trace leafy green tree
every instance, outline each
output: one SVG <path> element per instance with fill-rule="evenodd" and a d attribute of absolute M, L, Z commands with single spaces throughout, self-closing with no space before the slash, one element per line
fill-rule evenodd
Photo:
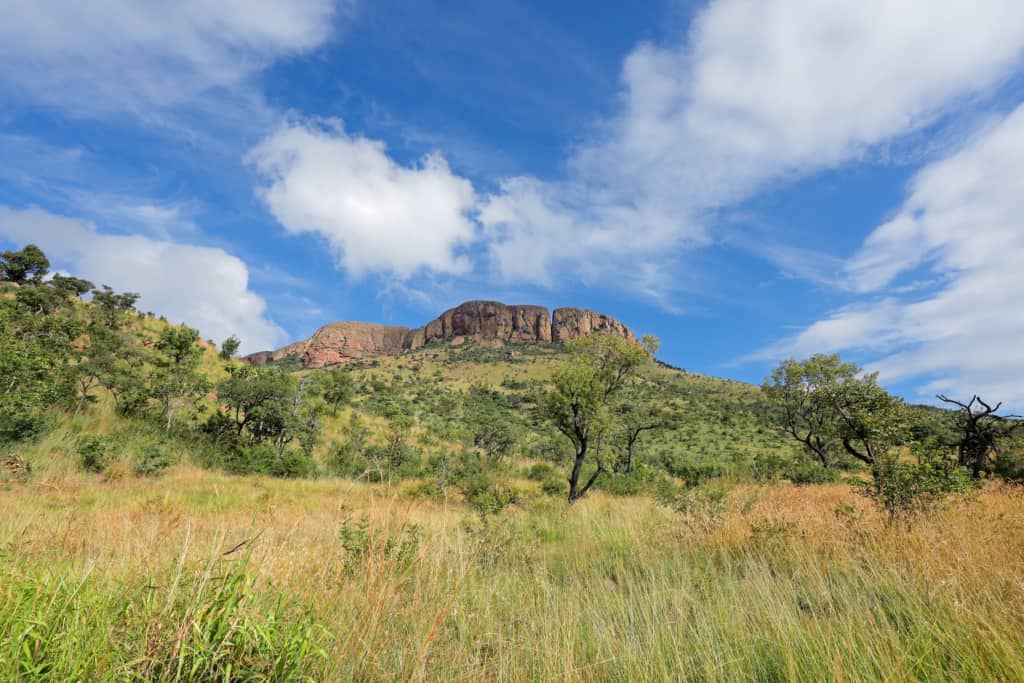
<path fill-rule="evenodd" d="M 110 329 L 118 329 L 123 323 L 125 314 L 133 310 L 140 296 L 138 293 L 117 293 L 110 286 L 102 285 L 100 289 L 92 290 L 93 321 Z"/>
<path fill-rule="evenodd" d="M 198 331 L 183 325 L 181 326 L 170 326 L 163 329 L 157 342 L 156 347 L 167 356 L 174 365 L 180 365 L 189 364 L 197 361 L 200 355 L 200 350 L 197 344 L 199 337 Z"/>
<path fill-rule="evenodd" d="M 966 403 L 951 399 L 944 395 L 937 395 L 942 402 L 957 406 L 957 410 L 953 422 L 956 434 L 956 445 L 959 465 L 970 469 L 972 476 L 978 478 L 992 471 L 991 455 L 998 455 L 1000 444 L 1009 438 L 1023 423 L 1018 416 L 1001 416 L 997 414 L 1003 403 L 997 403 L 993 406 L 975 395 Z"/>
<path fill-rule="evenodd" d="M 624 474 L 632 473 L 634 469 L 635 457 L 640 438 L 645 433 L 670 427 L 678 421 L 678 413 L 675 406 L 661 403 L 642 403 L 638 397 L 629 397 L 621 403 L 616 415 L 619 425 L 621 454 L 616 466 L 617 471 Z"/>
<path fill-rule="evenodd" d="M 294 376 L 277 368 L 243 366 L 229 369 L 229 377 L 217 385 L 218 399 L 224 403 L 233 419 L 229 418 L 234 427 L 236 441 L 253 446 L 267 444 L 273 446 L 278 456 L 282 455 L 289 444 L 296 440 L 307 454 L 311 452 L 319 435 L 322 404 L 311 395 L 308 379 L 301 381 Z M 218 428 L 222 418 L 211 418 L 211 425 Z"/>
<path fill-rule="evenodd" d="M 838 384 L 855 379 L 859 369 L 855 364 L 842 362 L 839 355 L 816 354 L 802 361 L 791 359 L 782 362 L 763 383 L 763 390 L 776 409 L 776 421 L 782 430 L 803 445 L 807 452 L 819 461 L 823 467 L 830 467 L 838 444 L 838 415 L 833 409 L 829 389 Z"/>
<path fill-rule="evenodd" d="M 199 370 L 201 358 L 201 349 L 197 343 L 199 336 L 196 330 L 183 325 L 178 327 L 167 327 L 162 330 L 156 346 L 161 355 L 155 361 L 156 369 L 149 378 L 149 393 L 162 407 L 166 430 L 170 431 L 175 413 L 182 407 L 195 402 L 209 390 L 208 382 Z"/>
<path fill-rule="evenodd" d="M 41 283 L 51 264 L 41 249 L 32 243 L 18 251 L 7 251 L 0 253 L 0 276 L 5 280 L 19 284 L 30 282 Z"/>
<path fill-rule="evenodd" d="M 223 360 L 229 360 L 233 358 L 237 355 L 241 342 L 235 335 L 231 335 L 221 343 L 220 356 Z"/>
<path fill-rule="evenodd" d="M 355 386 L 351 374 L 346 367 L 336 366 L 319 374 L 319 389 L 322 396 L 332 410 L 332 417 L 336 418 L 339 408 L 350 403 L 355 393 Z"/>
<path fill-rule="evenodd" d="M 573 465 L 568 480 L 569 486 L 568 501 L 574 502 L 583 496 L 606 468 L 600 458 L 600 442 L 614 422 L 613 407 L 616 395 L 628 380 L 650 357 L 649 351 L 638 342 L 611 335 L 594 334 L 569 342 L 566 347 L 572 356 L 570 360 L 559 365 L 554 372 L 552 386 L 543 400 L 543 412 L 556 429 L 570 441 L 574 449 Z M 580 475 L 590 456 L 596 462 L 596 469 L 587 481 L 580 486 Z"/>
<path fill-rule="evenodd" d="M 80 298 L 85 294 L 94 289 L 93 283 L 83 279 L 72 276 L 65 276 L 58 273 L 50 279 L 49 284 L 56 290 L 68 297 Z"/>
<path fill-rule="evenodd" d="M 907 440 L 909 429 L 905 404 L 877 384 L 877 373 L 871 373 L 826 387 L 825 392 L 828 408 L 836 417 L 835 432 L 845 451 L 850 455 L 871 467 L 873 472 L 882 458 Z"/>
<path fill-rule="evenodd" d="M 74 400 L 74 388 L 68 376 L 68 369 L 73 367 L 72 344 L 82 333 L 82 324 L 71 316 L 41 316 L 28 313 L 9 298 L 0 298 L 0 441 L 15 441 L 35 436 L 43 429 L 49 409 L 56 405 L 66 405 Z"/>

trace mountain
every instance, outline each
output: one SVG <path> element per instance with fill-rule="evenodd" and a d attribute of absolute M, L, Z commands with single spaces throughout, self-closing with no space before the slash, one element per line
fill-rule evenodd
<path fill-rule="evenodd" d="M 293 358 L 298 359 L 305 367 L 316 368 L 385 356 L 394 356 L 439 341 L 446 341 L 457 344 L 469 339 L 496 346 L 506 343 L 560 343 L 598 332 L 617 335 L 629 339 L 635 338 L 624 324 L 612 317 L 592 310 L 569 307 L 558 308 L 551 312 L 545 307 L 533 305 L 509 305 L 493 301 L 468 301 L 444 312 L 439 317 L 422 327 L 414 329 L 360 322 L 335 322 L 322 327 L 308 339 L 290 344 L 278 350 L 258 352 L 242 359 L 253 366 Z"/>

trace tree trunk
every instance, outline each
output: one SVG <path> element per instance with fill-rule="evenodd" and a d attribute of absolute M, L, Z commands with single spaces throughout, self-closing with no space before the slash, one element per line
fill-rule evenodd
<path fill-rule="evenodd" d="M 579 477 L 586 458 L 587 446 L 586 442 L 583 442 L 577 452 L 572 470 L 568 481 L 570 486 L 568 500 L 571 503 L 578 499 L 582 494 L 579 489 Z"/>

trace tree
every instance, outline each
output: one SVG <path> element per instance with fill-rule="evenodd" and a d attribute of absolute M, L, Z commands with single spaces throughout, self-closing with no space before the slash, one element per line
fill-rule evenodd
<path fill-rule="evenodd" d="M 829 403 L 830 395 L 825 390 L 839 383 L 855 379 L 859 369 L 856 365 L 842 362 L 838 354 L 829 355 L 817 354 L 803 361 L 789 359 L 782 362 L 763 383 L 763 391 L 777 410 L 777 421 L 781 429 L 796 440 L 826 468 L 831 466 L 835 449 L 838 445 L 836 415 Z"/>
<path fill-rule="evenodd" d="M 904 403 L 877 384 L 877 373 L 871 373 L 860 377 L 846 380 L 825 388 L 828 409 L 836 415 L 836 433 L 845 451 L 850 455 L 871 467 L 873 473 L 877 473 L 877 465 L 892 449 L 905 442 L 909 429 Z"/>
<path fill-rule="evenodd" d="M 340 407 L 349 403 L 354 396 L 355 388 L 350 372 L 345 367 L 337 366 L 320 374 L 320 393 L 332 410 L 332 417 L 336 417 Z"/>
<path fill-rule="evenodd" d="M 83 279 L 71 276 L 65 276 L 58 273 L 50 279 L 49 284 L 56 290 L 64 294 L 65 296 L 79 298 L 94 289 L 93 283 Z"/>
<path fill-rule="evenodd" d="M 110 287 L 105 284 L 99 289 L 92 290 L 93 316 L 95 322 L 111 329 L 119 328 L 123 322 L 124 314 L 132 310 L 140 297 L 139 293 L 117 293 Z"/>
<path fill-rule="evenodd" d="M 874 470 L 880 459 L 894 447 L 904 442 L 909 431 L 905 407 L 901 400 L 892 396 L 877 384 L 877 373 L 863 374 L 856 364 L 843 363 L 838 355 L 827 356 L 819 354 L 803 361 L 789 360 L 783 362 L 764 383 L 764 391 L 777 408 L 780 427 L 795 438 L 827 468 L 831 465 L 831 457 L 840 446 L 846 454 L 870 466 Z"/>
<path fill-rule="evenodd" d="M 612 411 L 615 396 L 637 369 L 651 358 L 648 350 L 638 342 L 604 334 L 593 334 L 567 343 L 571 359 L 559 365 L 554 372 L 552 386 L 546 395 L 543 404 L 544 414 L 557 430 L 570 440 L 574 449 L 573 466 L 568 480 L 569 486 L 568 500 L 571 504 L 586 494 L 598 477 L 606 469 L 600 458 L 600 442 L 614 421 Z M 596 461 L 596 470 L 581 487 L 579 480 L 581 473 L 590 456 Z"/>
<path fill-rule="evenodd" d="M 195 401 L 209 389 L 205 377 L 198 371 L 201 358 L 201 348 L 197 345 L 198 331 L 183 325 L 179 327 L 167 327 L 162 330 L 156 347 L 164 356 L 157 361 L 157 369 L 150 378 L 150 396 L 162 404 L 166 425 L 165 429 L 169 431 L 173 423 L 173 417 L 178 407 Z"/>
<path fill-rule="evenodd" d="M 82 324 L 71 316 L 41 316 L 27 313 L 12 300 L 0 297 L 0 441 L 16 441 L 37 435 L 45 424 L 47 411 L 54 405 L 66 405 L 73 402 L 75 393 L 67 371 L 75 365 L 72 353 L 72 342 L 82 334 Z"/>
<path fill-rule="evenodd" d="M 322 404 L 309 398 L 308 380 L 301 381 L 279 368 L 242 366 L 229 369 L 229 377 L 217 385 L 218 398 L 225 404 L 233 419 L 235 439 L 249 445 L 272 444 L 280 457 L 288 444 L 297 439 L 305 452 L 311 451 L 320 430 L 319 416 Z M 211 418 L 211 424 L 219 424 L 223 418 Z"/>
<path fill-rule="evenodd" d="M 975 394 L 967 404 L 940 394 L 936 397 L 941 401 L 958 407 L 954 423 L 957 435 L 956 445 L 959 465 L 968 468 L 975 479 L 991 471 L 990 455 L 998 453 L 999 443 L 1008 437 L 1023 424 L 1017 416 L 1001 416 L 997 414 L 1002 405 L 1001 401 L 993 407 Z"/>
<path fill-rule="evenodd" d="M 622 403 L 618 411 L 617 419 L 621 427 L 621 442 L 622 454 L 615 468 L 621 473 L 628 474 L 633 473 L 636 449 L 642 433 L 666 428 L 675 421 L 676 417 L 673 406 L 666 406 L 655 404 L 642 404 L 637 401 L 631 401 L 627 400 Z"/>
<path fill-rule="evenodd" d="M 30 282 L 40 283 L 47 273 L 50 266 L 50 262 L 40 248 L 30 243 L 19 251 L 7 251 L 0 253 L 0 275 L 5 280 L 19 284 Z"/>
<path fill-rule="evenodd" d="M 220 356 L 223 360 L 229 360 L 233 358 L 237 355 L 241 342 L 235 335 L 231 335 L 221 343 Z"/>
<path fill-rule="evenodd" d="M 899 517 L 908 521 L 912 516 L 926 513 L 953 495 L 969 493 L 976 485 L 967 469 L 948 458 L 948 451 L 943 444 L 912 442 L 909 447 L 916 457 L 914 461 L 907 461 L 892 453 L 881 455 L 872 468 L 873 476 L 870 480 L 856 483 L 855 488 L 886 514 L 889 526 Z"/>

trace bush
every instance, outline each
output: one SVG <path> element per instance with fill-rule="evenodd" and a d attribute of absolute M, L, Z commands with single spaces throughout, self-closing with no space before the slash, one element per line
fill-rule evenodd
<path fill-rule="evenodd" d="M 468 478 L 461 481 L 459 487 L 470 506 L 482 514 L 493 514 L 499 512 L 510 505 L 519 501 L 521 497 L 519 491 L 509 485 L 496 483 L 489 474 L 481 474 L 474 477 Z"/>
<path fill-rule="evenodd" d="M 1024 484 L 1024 453 L 1018 452 L 1001 453 L 994 461 L 993 466 L 993 473 L 1006 481 L 1020 484 Z"/>
<path fill-rule="evenodd" d="M 80 438 L 77 450 L 82 468 L 88 472 L 100 474 L 105 470 L 109 461 L 109 440 L 101 436 L 88 435 Z"/>
<path fill-rule="evenodd" d="M 805 457 L 794 460 L 785 467 L 782 472 L 784 477 L 794 484 L 799 485 L 821 484 L 835 482 L 838 478 L 838 471 L 834 468 L 825 468 L 819 463 Z"/>
<path fill-rule="evenodd" d="M 860 493 L 874 502 L 879 509 L 886 513 L 890 525 L 897 517 L 906 519 L 929 511 L 952 495 L 971 491 L 977 484 L 971 477 L 969 471 L 946 459 L 941 450 L 923 448 L 915 444 L 914 448 L 918 456 L 918 462 L 906 462 L 893 455 L 882 458 L 874 464 L 872 480 L 855 484 Z"/>
<path fill-rule="evenodd" d="M 559 474 L 556 468 L 549 464 L 541 462 L 533 465 L 523 471 L 522 475 L 529 480 L 542 482 Z"/>
<path fill-rule="evenodd" d="M 165 447 L 159 444 L 149 444 L 144 446 L 136 460 L 134 468 L 136 474 L 140 476 L 149 476 L 159 474 L 168 467 L 174 464 L 175 460 L 167 451 Z"/>
<path fill-rule="evenodd" d="M 562 478 L 554 475 L 547 478 L 541 482 L 541 490 L 544 494 L 552 496 L 558 496 L 567 495 L 568 491 L 568 487 L 566 481 Z"/>

